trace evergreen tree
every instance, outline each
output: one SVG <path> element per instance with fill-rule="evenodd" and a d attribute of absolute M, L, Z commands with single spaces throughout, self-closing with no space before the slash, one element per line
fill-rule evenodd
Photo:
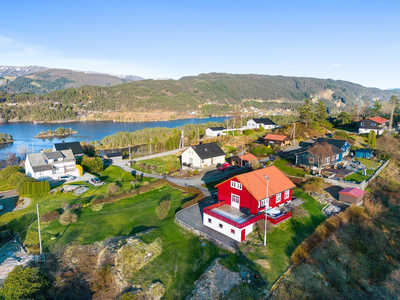
<path fill-rule="evenodd" d="M 315 115 L 312 103 L 311 103 L 310 99 L 306 99 L 305 102 L 306 103 L 302 106 L 298 107 L 298 111 L 300 114 L 300 120 L 306 123 L 306 126 L 310 123 L 315 119 Z"/>
<path fill-rule="evenodd" d="M 372 148 L 376 148 L 376 144 L 377 140 L 376 138 L 376 134 L 375 130 L 371 131 L 372 133 L 371 138 L 371 142 L 370 144 Z"/>
<path fill-rule="evenodd" d="M 327 113 L 326 108 L 323 102 L 324 101 L 319 101 L 319 102 L 316 106 L 316 120 L 320 123 L 324 122 L 327 117 Z"/>

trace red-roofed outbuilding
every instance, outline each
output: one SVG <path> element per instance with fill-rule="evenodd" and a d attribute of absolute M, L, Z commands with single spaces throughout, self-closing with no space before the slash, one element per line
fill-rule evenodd
<path fill-rule="evenodd" d="M 365 192 L 363 190 L 356 188 L 352 188 L 348 187 L 350 188 L 345 188 L 339 192 L 339 201 L 347 203 L 352 203 L 357 205 L 361 205 L 363 200 L 363 196 Z"/>

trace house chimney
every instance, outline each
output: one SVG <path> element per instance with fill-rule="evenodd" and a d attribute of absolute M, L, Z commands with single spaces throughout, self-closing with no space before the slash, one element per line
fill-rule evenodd
<path fill-rule="evenodd" d="M 43 153 L 43 149 L 41 149 L 40 152 Z"/>
<path fill-rule="evenodd" d="M 202 141 L 199 141 L 199 145 L 203 144 L 202 143 Z"/>
<path fill-rule="evenodd" d="M 65 144 L 65 140 L 63 140 L 62 143 Z"/>

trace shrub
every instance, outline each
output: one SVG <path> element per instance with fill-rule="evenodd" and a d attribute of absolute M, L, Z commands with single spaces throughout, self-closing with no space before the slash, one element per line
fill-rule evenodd
<path fill-rule="evenodd" d="M 193 171 L 194 176 L 195 175 L 201 174 L 200 173 L 200 171 L 196 169 Z"/>
<path fill-rule="evenodd" d="M 264 155 L 270 155 L 275 153 L 275 152 L 272 148 L 265 146 L 260 146 L 253 149 L 252 149 L 251 153 L 255 155 L 261 156 Z"/>
<path fill-rule="evenodd" d="M 257 170 L 258 169 L 260 165 L 258 160 L 253 159 L 253 160 L 250 161 L 249 164 L 253 170 Z"/>
<path fill-rule="evenodd" d="M 260 125 L 259 130 L 261 132 L 265 131 L 265 129 L 262 125 L 261 127 Z"/>
<path fill-rule="evenodd" d="M 132 175 L 132 173 L 128 171 L 124 171 L 121 177 L 121 179 L 123 182 L 127 182 L 134 181 L 135 179 L 134 175 Z"/>
<path fill-rule="evenodd" d="M 46 291 L 50 284 L 48 280 L 46 275 L 38 268 L 17 266 L 10 272 L 4 282 L 2 290 L 0 292 L 0 297 L 6 300 L 23 299 L 46 299 Z"/>
<path fill-rule="evenodd" d="M 81 165 L 76 165 L 76 169 L 78 170 L 79 174 L 79 176 L 82 176 L 83 174 L 83 169 Z"/>
<path fill-rule="evenodd" d="M 167 216 L 170 209 L 171 201 L 169 199 L 165 199 L 160 202 L 156 209 L 157 214 L 159 218 L 159 219 L 163 219 Z"/>
<path fill-rule="evenodd" d="M 53 210 L 40 216 L 40 218 L 41 222 L 45 223 L 54 221 L 58 219 L 60 215 L 58 211 L 57 210 Z"/>
<path fill-rule="evenodd" d="M 245 129 L 244 131 L 243 129 L 243 134 L 247 136 L 251 135 L 255 133 L 254 129 Z"/>
<path fill-rule="evenodd" d="M 19 167 L 14 165 L 15 166 L 9 166 L 5 168 L 0 171 L 0 179 L 2 180 L 6 180 L 10 178 L 13 174 L 20 172 L 20 168 Z"/>
<path fill-rule="evenodd" d="M 108 187 L 108 193 L 110 194 L 114 194 L 118 193 L 120 188 L 117 184 L 113 183 L 111 183 Z"/>
<path fill-rule="evenodd" d="M 78 217 L 78 215 L 70 210 L 68 210 L 62 214 L 59 219 L 60 224 L 64 226 L 66 226 L 77 221 Z"/>
<path fill-rule="evenodd" d="M 100 157 L 93 157 L 83 156 L 82 160 L 81 165 L 85 171 L 92 173 L 96 173 L 98 174 L 102 172 L 103 170 L 103 163 Z"/>
<path fill-rule="evenodd" d="M 347 132 L 343 131 L 336 131 L 333 137 L 341 137 L 346 139 L 350 139 L 350 137 Z"/>
<path fill-rule="evenodd" d="M 91 206 L 91 209 L 96 212 L 100 211 L 103 207 L 104 204 L 102 203 L 98 204 L 96 204 Z"/>

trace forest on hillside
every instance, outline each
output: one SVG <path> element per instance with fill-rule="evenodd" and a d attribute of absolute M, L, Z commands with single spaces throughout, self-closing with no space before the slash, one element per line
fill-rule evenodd
<path fill-rule="evenodd" d="M 190 110 L 198 110 L 206 114 L 211 114 L 217 111 L 228 112 L 235 106 L 247 107 L 252 106 L 266 108 L 296 108 L 307 98 L 316 97 L 323 100 L 328 108 L 335 108 L 339 104 L 347 107 L 363 101 L 369 102 L 373 99 L 389 99 L 392 93 L 377 89 L 364 87 L 360 85 L 344 81 L 309 78 L 257 75 L 239 75 L 213 73 L 190 77 L 184 77 L 178 80 L 146 80 L 122 84 L 108 87 L 88 86 L 59 90 L 46 94 L 11 94 L 0 91 L 0 113 L 4 120 L 20 120 L 29 121 L 35 119 L 39 121 L 75 120 L 79 114 L 84 114 L 90 112 L 138 112 L 161 111 L 186 112 Z M 201 108 L 205 105 L 212 105 L 203 111 Z M 59 106 L 54 108 L 54 102 Z"/>

